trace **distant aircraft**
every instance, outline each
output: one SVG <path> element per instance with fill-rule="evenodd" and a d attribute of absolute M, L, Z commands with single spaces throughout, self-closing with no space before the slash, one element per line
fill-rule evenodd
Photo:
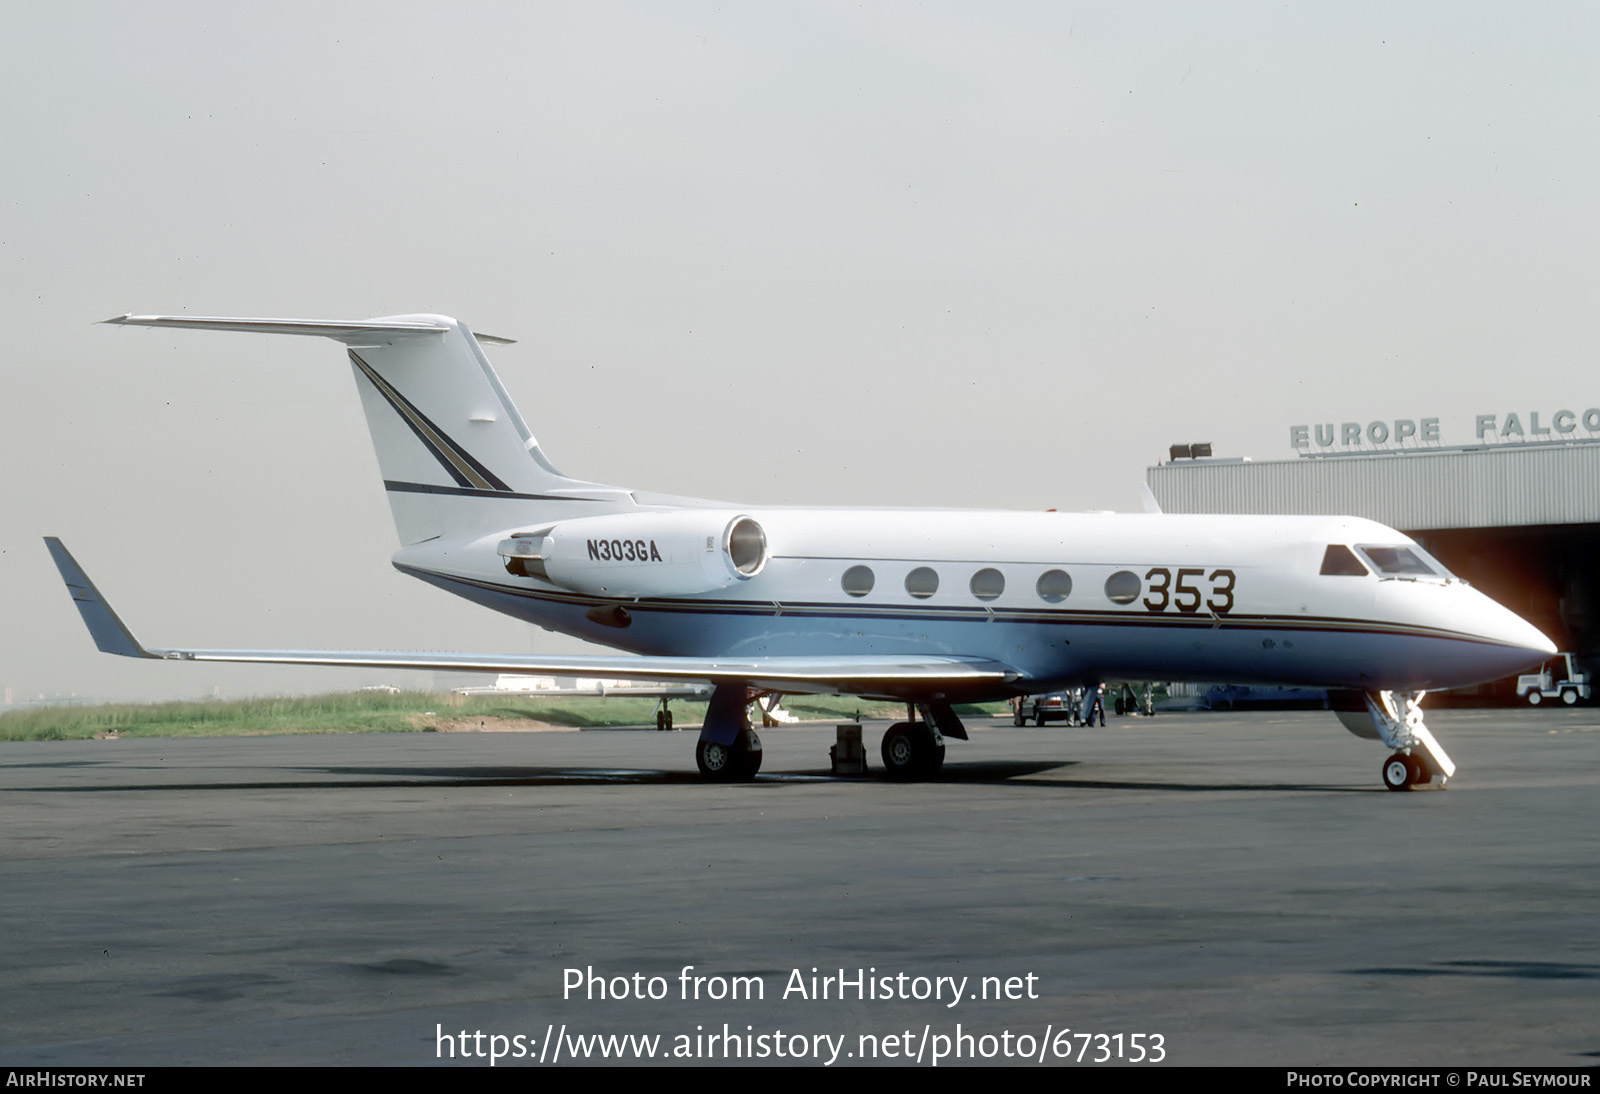
<path fill-rule="evenodd" d="M 701 701 L 709 699 L 713 690 L 710 684 L 641 683 L 636 681 L 619 681 L 600 678 L 589 679 L 583 684 L 564 685 L 555 677 L 508 673 L 498 675 L 493 686 L 470 686 L 451 689 L 455 695 L 505 696 L 512 695 L 540 698 L 657 698 L 657 704 L 653 713 L 657 729 L 665 731 L 673 729 L 673 717 L 669 702 L 674 698 Z"/>
<path fill-rule="evenodd" d="M 1358 710 L 1340 715 L 1354 731 L 1387 744 L 1383 781 L 1394 790 L 1451 777 L 1456 767 L 1422 722 L 1424 691 L 1473 684 L 1532 668 L 1555 650 L 1532 625 L 1455 578 L 1412 541 L 1382 524 L 1350 517 L 1222 516 L 748 506 L 640 492 L 567 477 L 547 460 L 480 348 L 504 343 L 441 315 L 408 315 L 353 322 L 124 315 L 113 324 L 329 337 L 346 345 L 402 547 L 392 559 L 401 572 L 516 618 L 628 651 L 635 656 L 527 656 L 360 651 L 153 649 L 138 643 L 58 540 L 46 541 L 98 647 L 133 657 L 711 682 L 715 686 L 696 750 L 697 766 L 709 780 L 751 779 L 760 768 L 761 745 L 745 714 L 753 695 L 846 693 L 907 703 L 909 718 L 886 731 L 880 752 L 891 778 L 922 778 L 940 770 L 947 738 L 968 736 L 952 705 L 1051 691 L 1108 679 L 1206 680 L 1343 689 Z"/>

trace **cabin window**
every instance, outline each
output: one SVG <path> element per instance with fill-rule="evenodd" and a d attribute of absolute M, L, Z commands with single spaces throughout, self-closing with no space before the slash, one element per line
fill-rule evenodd
<path fill-rule="evenodd" d="M 1342 545 L 1328 545 L 1325 551 L 1319 573 L 1324 576 L 1366 576 L 1369 571 L 1350 548 Z"/>
<path fill-rule="evenodd" d="M 875 579 L 873 572 L 870 568 L 864 565 L 855 565 L 846 570 L 841 579 L 841 587 L 845 593 L 854 597 L 863 597 L 870 593 L 874 587 Z"/>
<path fill-rule="evenodd" d="M 1003 593 L 1005 585 L 1004 577 L 999 570 L 992 568 L 985 568 L 974 574 L 970 583 L 970 590 L 976 598 L 986 601 L 996 599 Z"/>
<path fill-rule="evenodd" d="M 913 598 L 924 599 L 929 598 L 937 592 L 939 585 L 939 578 L 937 572 L 930 567 L 922 566 L 914 569 L 906 576 L 905 583 L 906 590 Z"/>
<path fill-rule="evenodd" d="M 1119 604 L 1128 604 L 1140 595 L 1142 583 L 1137 574 L 1124 570 L 1112 574 L 1105 583 L 1105 592 L 1108 599 Z"/>
<path fill-rule="evenodd" d="M 1438 576 L 1437 572 L 1415 552 L 1405 546 L 1392 546 L 1360 545 L 1360 552 L 1382 573 L 1388 575 L 1421 575 Z"/>
<path fill-rule="evenodd" d="M 1072 582 L 1070 575 L 1060 569 L 1052 569 L 1041 575 L 1035 588 L 1040 598 L 1051 603 L 1061 602 L 1071 594 Z"/>

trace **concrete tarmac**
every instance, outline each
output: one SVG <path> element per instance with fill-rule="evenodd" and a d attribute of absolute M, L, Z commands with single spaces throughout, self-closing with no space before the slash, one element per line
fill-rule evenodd
<path fill-rule="evenodd" d="M 832 726 L 766 730 L 763 775 L 751 785 L 704 785 L 693 771 L 694 732 L 620 731 L 319 736 L 0 743 L 0 1065 L 377 1064 L 487 1063 L 492 1047 L 510 1053 L 500 1067 L 600 1054 L 589 1034 L 659 1035 L 655 1053 L 691 1062 L 828 1063 L 982 1062 L 1059 1062 L 1063 1042 L 1075 1061 L 1141 1055 L 1180 1064 L 1373 1065 L 1594 1065 L 1600 1052 L 1600 710 L 1434 711 L 1428 722 L 1461 767 L 1448 789 L 1390 793 L 1379 782 L 1383 746 L 1351 737 L 1326 713 L 1112 717 L 1106 729 L 1023 728 L 977 719 L 971 743 L 952 742 L 940 780 L 907 786 L 882 782 L 876 751 L 883 723 L 866 728 L 874 773 L 860 780 L 825 777 Z M 616 1048 L 629 1060 L 651 1042 Z"/>

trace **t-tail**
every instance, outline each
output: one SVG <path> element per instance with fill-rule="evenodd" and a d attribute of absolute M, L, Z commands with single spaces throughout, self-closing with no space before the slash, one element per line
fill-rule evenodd
<path fill-rule="evenodd" d="M 112 324 L 327 337 L 346 345 L 399 538 L 407 546 L 449 536 L 482 533 L 511 526 L 632 508 L 630 492 L 571 478 L 557 470 L 544 455 L 483 352 L 481 344 L 510 344 L 512 340 L 476 334 L 457 320 L 439 315 L 419 314 L 350 321 L 124 315 L 105 321 Z"/>

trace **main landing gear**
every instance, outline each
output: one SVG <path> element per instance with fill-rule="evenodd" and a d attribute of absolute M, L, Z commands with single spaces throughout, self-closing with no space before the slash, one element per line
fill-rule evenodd
<path fill-rule="evenodd" d="M 751 780 L 759 771 L 762 759 L 762 746 L 758 735 L 752 729 L 744 729 L 732 744 L 724 744 L 702 738 L 696 744 L 696 762 L 701 775 L 709 781 L 729 782 Z"/>
<path fill-rule="evenodd" d="M 763 744 L 751 725 L 748 706 L 753 692 L 744 685 L 726 684 L 715 686 L 696 748 L 696 766 L 705 780 L 721 782 L 750 781 L 760 771 Z M 946 738 L 967 739 L 967 731 L 946 700 L 907 703 L 908 720 L 891 726 L 884 736 L 880 751 L 887 776 L 893 781 L 908 781 L 933 777 L 942 769 Z"/>
<path fill-rule="evenodd" d="M 944 761 L 946 736 L 967 739 L 967 732 L 947 701 L 930 701 L 923 703 L 908 704 L 908 721 L 896 723 L 885 733 L 881 747 L 881 755 L 887 777 L 895 781 L 909 781 L 934 777 L 938 774 Z"/>
<path fill-rule="evenodd" d="M 885 772 L 892 781 L 910 781 L 935 776 L 942 766 L 945 753 L 943 739 L 932 726 L 922 722 L 901 722 L 893 725 L 884 735 L 880 750 Z"/>
<path fill-rule="evenodd" d="M 714 689 L 696 749 L 696 762 L 701 775 L 709 781 L 725 782 L 750 781 L 761 770 L 762 746 L 759 737 L 750 725 L 748 714 L 749 689 L 742 685 L 719 685 Z"/>

